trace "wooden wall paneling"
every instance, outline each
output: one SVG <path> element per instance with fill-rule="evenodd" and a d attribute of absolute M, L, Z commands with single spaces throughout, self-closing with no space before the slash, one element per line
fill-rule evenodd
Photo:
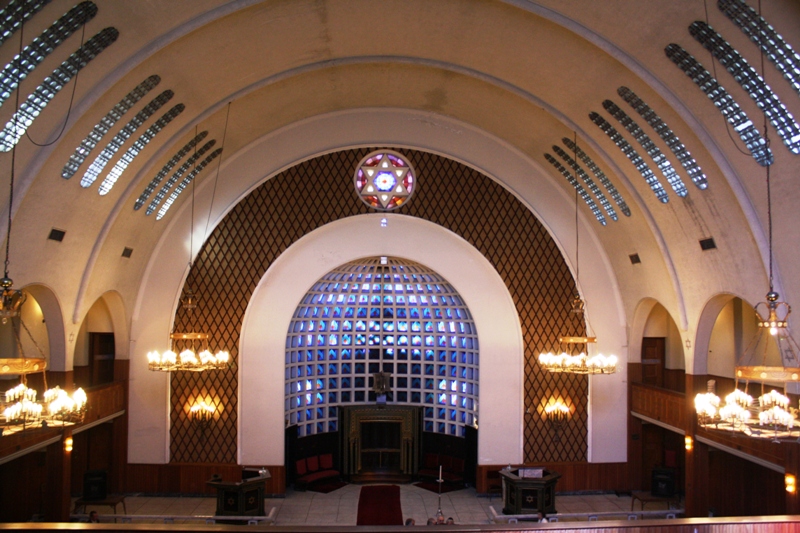
<path fill-rule="evenodd" d="M 628 449 L 627 458 L 629 478 L 628 485 L 631 490 L 641 490 L 642 468 L 642 420 L 634 416 L 628 412 L 628 437 L 627 441 Z M 629 384 L 627 392 L 627 404 L 632 410 L 632 388 L 630 384 L 635 383 L 641 383 L 642 373 L 642 365 L 639 363 L 628 363 L 628 374 Z"/>
<path fill-rule="evenodd" d="M 785 454 L 785 458 L 784 462 L 786 475 L 793 475 L 796 482 L 800 475 L 800 444 L 796 443 L 785 443 L 788 445 L 784 447 Z M 797 515 L 800 514 L 800 493 L 796 490 L 792 493 L 784 491 L 785 501 L 785 509 L 787 514 Z"/>
<path fill-rule="evenodd" d="M 685 371 L 681 369 L 672 369 L 666 368 L 664 371 L 664 388 L 681 393 L 685 393 Z"/>
<path fill-rule="evenodd" d="M 679 429 L 685 429 L 686 421 L 686 395 L 668 390 L 636 383 L 632 383 L 631 409 L 635 412 Z"/>
<path fill-rule="evenodd" d="M 223 480 L 232 482 L 241 480 L 242 466 L 231 464 L 210 464 L 206 463 L 186 464 L 172 464 L 129 464 L 127 471 L 127 484 L 122 492 L 137 492 L 148 494 L 200 495 L 201 494 L 211 495 L 216 494 L 215 489 L 207 486 L 206 482 L 215 474 L 220 475 Z M 255 469 L 264 466 L 270 471 L 271 477 L 266 483 L 265 492 L 270 495 L 284 495 L 286 490 L 285 481 L 285 468 L 281 465 L 252 465 Z"/>
<path fill-rule="evenodd" d="M 71 475 L 71 453 L 65 450 L 64 442 L 67 438 L 71 438 L 71 429 L 67 428 L 63 430 L 62 439 L 46 447 L 47 479 L 44 492 L 44 520 L 52 522 L 69 522 L 71 499 L 70 495 Z"/>
<path fill-rule="evenodd" d="M 746 460 L 712 448 L 709 453 L 709 463 L 708 481 L 709 509 L 719 516 L 783 515 L 787 513 L 783 474 L 761 466 Z"/>
<path fill-rule="evenodd" d="M 36 515 L 42 520 L 44 512 L 44 504 L 43 495 L 47 480 L 46 456 L 45 449 L 25 455 L 7 463 L 0 465 L 0 522 L 4 523 L 13 522 L 26 522 L 32 520 Z"/>
<path fill-rule="evenodd" d="M 625 492 L 630 490 L 628 468 L 626 463 L 608 463 L 565 462 L 561 463 L 527 463 L 528 466 L 543 467 L 561 474 L 556 486 L 556 492 L 595 491 L 614 491 Z M 492 471 L 497 471 L 507 467 L 509 465 L 478 465 L 476 475 L 476 492 L 480 494 L 486 494 L 488 490 L 487 472 Z"/>

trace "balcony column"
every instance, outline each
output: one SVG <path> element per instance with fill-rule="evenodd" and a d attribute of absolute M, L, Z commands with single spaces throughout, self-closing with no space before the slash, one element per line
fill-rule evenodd
<path fill-rule="evenodd" d="M 69 522 L 71 499 L 71 446 L 66 445 L 68 439 L 72 443 L 72 428 L 64 428 L 61 440 L 46 447 L 47 483 L 44 500 L 44 511 L 46 522 Z"/>
<path fill-rule="evenodd" d="M 706 391 L 707 376 L 686 374 L 685 413 L 685 435 L 692 438 L 692 449 L 685 452 L 685 517 L 707 517 L 709 510 L 709 449 L 708 445 L 696 441 L 696 434 L 697 419 L 694 404 L 694 398 L 697 393 Z"/>

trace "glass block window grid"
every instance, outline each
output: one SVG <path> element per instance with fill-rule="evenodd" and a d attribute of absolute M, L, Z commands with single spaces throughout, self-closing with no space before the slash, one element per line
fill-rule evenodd
<path fill-rule="evenodd" d="M 567 153 L 559 146 L 553 144 L 552 149 L 583 181 L 599 201 L 611 219 L 617 222 L 618 218 L 616 211 L 591 177 L 583 170 L 575 159 L 571 155 Z"/>
<path fill-rule="evenodd" d="M 97 13 L 97 7 L 93 2 L 85 1 L 75 6 L 55 22 L 21 51 L 0 73 L 0 107 L 6 101 L 17 87 L 19 82 L 29 74 L 58 46 L 84 24 L 93 18 Z"/>
<path fill-rule="evenodd" d="M 604 100 L 603 106 L 634 138 L 650 157 L 662 173 L 676 194 L 680 197 L 685 197 L 688 192 L 683 182 L 667 158 L 638 124 L 613 102 L 610 100 Z"/>
<path fill-rule="evenodd" d="M 177 152 L 173 156 L 162 168 L 152 180 L 150 181 L 134 204 L 134 210 L 139 210 L 163 179 L 181 159 L 191 152 L 192 149 L 208 135 L 208 131 L 204 131 L 198 134 Z"/>
<path fill-rule="evenodd" d="M 218 148 L 197 165 L 181 182 L 170 195 L 161 207 L 157 213 L 156 220 L 160 220 L 164 217 L 171 206 L 182 192 L 213 160 L 221 155 L 223 150 L 222 148 Z"/>
<path fill-rule="evenodd" d="M 607 135 L 631 162 L 636 168 L 654 193 L 660 202 L 667 203 L 669 199 L 666 191 L 648 165 L 635 149 L 615 128 L 596 112 L 592 112 L 589 116 L 592 121 Z"/>
<path fill-rule="evenodd" d="M 117 40 L 119 33 L 117 29 L 110 27 L 102 30 L 90 39 L 49 75 L 43 81 L 25 101 L 0 133 L 0 151 L 7 152 L 13 148 L 32 123 L 41 113 L 47 105 L 79 71 L 98 55 Z"/>
<path fill-rule="evenodd" d="M 7 41 L 19 28 L 23 22 L 29 20 L 52 0 L 11 0 L 4 8 L 0 9 L 0 45 Z"/>
<path fill-rule="evenodd" d="M 394 257 L 380 258 L 376 257 L 349 263 L 333 270 L 316 283 L 303 299 L 292 319 L 286 341 L 285 412 L 288 424 L 298 426 L 299 437 L 338 430 L 337 406 L 377 401 L 373 386 L 373 373 L 384 372 L 391 374 L 387 404 L 422 405 L 424 431 L 464 437 L 466 427 L 477 423 L 479 375 L 479 354 L 477 333 L 469 311 L 460 296 L 444 278 L 424 266 Z"/>
<path fill-rule="evenodd" d="M 600 224 L 604 226 L 607 224 L 605 217 L 595 202 L 578 180 L 557 160 L 550 153 L 545 153 L 544 156 L 547 161 L 560 173 L 566 178 L 570 185 L 574 188 L 590 209 Z"/>
<path fill-rule="evenodd" d="M 740 28 L 743 33 L 759 46 L 766 56 L 784 76 L 796 93 L 800 96 L 800 57 L 773 27 L 751 7 L 742 0 L 718 0 L 717 4 L 719 9 Z"/>
<path fill-rule="evenodd" d="M 675 43 L 671 43 L 665 49 L 665 55 L 689 77 L 714 104 L 719 111 L 733 127 L 756 161 L 763 167 L 773 163 L 773 155 L 759 131 L 734 99 L 702 65 L 684 49 Z"/>
<path fill-rule="evenodd" d="M 85 173 L 80 182 L 81 186 L 85 188 L 91 186 L 121 147 L 148 119 L 174 96 L 173 90 L 166 90 L 157 96 L 152 100 L 127 123 L 112 139 L 95 159 Z"/>
<path fill-rule="evenodd" d="M 577 155 L 579 160 L 587 166 L 601 183 L 625 216 L 630 217 L 631 213 L 630 209 L 622 196 L 610 180 L 598 166 L 581 148 L 576 145 L 572 139 L 564 137 L 561 142 L 568 148 L 570 152 Z"/>
<path fill-rule="evenodd" d="M 651 127 L 667 145 L 686 171 L 692 181 L 699 189 L 704 190 L 708 187 L 707 179 L 702 170 L 681 141 L 654 110 L 629 88 L 621 86 L 617 92 Z"/>
<path fill-rule="evenodd" d="M 100 185 L 99 190 L 99 195 L 104 195 L 109 193 L 118 179 L 136 157 L 156 135 L 162 131 L 164 127 L 182 113 L 185 109 L 185 104 L 177 104 L 161 117 L 157 120 L 141 135 L 118 161 Z"/>
<path fill-rule="evenodd" d="M 152 214 L 170 190 L 197 161 L 216 144 L 216 140 L 212 139 L 206 143 L 198 150 L 185 162 L 179 168 L 165 183 L 153 199 L 146 210 L 146 215 Z"/>
<path fill-rule="evenodd" d="M 91 152 L 102 139 L 126 113 L 148 93 L 160 83 L 161 78 L 155 74 L 146 79 L 129 93 L 118 103 L 96 124 L 92 130 L 76 149 L 63 169 L 61 174 L 64 179 L 69 179 L 76 174 L 79 168 Z"/>
<path fill-rule="evenodd" d="M 800 128 L 791 114 L 760 75 L 756 71 L 723 37 L 703 21 L 696 21 L 689 26 L 690 34 L 719 61 L 750 96 L 756 104 L 766 115 L 789 150 L 795 154 L 800 153 Z"/>
<path fill-rule="evenodd" d="M 213 230 L 193 263 L 185 287 L 192 287 L 199 304 L 192 314 L 177 308 L 174 328 L 179 331 L 193 328 L 211 333 L 210 350 L 229 349 L 232 363 L 228 370 L 204 373 L 180 372 L 171 374 L 170 415 L 170 462 L 237 463 L 238 351 L 242 321 L 249 299 L 266 271 L 281 254 L 304 235 L 335 220 L 370 212 L 369 208 L 358 199 L 353 187 L 353 169 L 364 156 L 379 147 L 369 147 L 330 153 L 299 163 L 264 182 L 232 208 Z M 559 336 L 586 334 L 583 319 L 570 312 L 575 282 L 556 242 L 528 208 L 500 184 L 476 170 L 436 154 L 397 148 L 418 172 L 418 188 L 413 202 L 406 203 L 398 212 L 435 223 L 464 238 L 486 257 L 506 284 L 518 313 L 523 339 L 523 401 L 527 407 L 539 405 L 543 397 L 569 397 L 575 410 L 570 423 L 563 428 L 559 443 L 545 421 L 537 415 L 523 418 L 524 462 L 586 461 L 588 421 L 588 377 L 544 372 L 536 360 L 539 353 L 560 350 Z M 196 396 L 213 399 L 220 416 L 201 438 L 190 422 L 185 407 Z M 269 407 L 285 412 L 283 404 Z M 481 363 L 491 364 L 485 353 Z"/>

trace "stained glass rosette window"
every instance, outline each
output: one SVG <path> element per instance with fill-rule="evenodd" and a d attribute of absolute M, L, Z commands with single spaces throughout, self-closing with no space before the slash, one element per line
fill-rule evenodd
<path fill-rule="evenodd" d="M 423 427 L 425 431 L 464 437 L 465 427 L 477 425 L 479 382 L 478 340 L 474 323 L 464 301 L 449 283 L 438 274 L 419 264 L 396 258 L 372 257 L 345 264 L 328 273 L 311 288 L 296 309 L 287 335 L 285 369 L 285 414 L 288 424 L 297 426 L 299 437 L 338 431 L 338 406 L 377 402 L 373 385 L 374 373 L 389 373 L 388 404 L 421 405 L 423 413 Z"/>
<path fill-rule="evenodd" d="M 416 175 L 414 170 L 401 154 L 388 150 L 380 150 L 371 153 L 364 157 L 357 166 L 355 177 L 355 187 L 360 199 L 372 208 L 387 211 L 396 209 L 406 202 L 412 195 L 416 184 Z"/>

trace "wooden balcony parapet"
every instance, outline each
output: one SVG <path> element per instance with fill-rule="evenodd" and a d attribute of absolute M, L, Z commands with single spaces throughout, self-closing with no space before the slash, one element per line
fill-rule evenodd
<path fill-rule="evenodd" d="M 686 406 L 685 394 L 658 387 L 636 383 L 631 383 L 631 410 L 635 413 L 669 426 L 686 431 L 686 417 L 685 412 Z"/>
<path fill-rule="evenodd" d="M 125 407 L 125 382 L 117 381 L 87 389 L 87 409 L 83 422 L 66 427 L 74 432 L 82 427 L 112 416 L 123 411 Z M 33 451 L 39 448 L 45 443 L 63 435 L 64 428 L 60 426 L 31 429 L 0 437 L 0 463 L 6 457 L 17 454 L 26 450 Z"/>

